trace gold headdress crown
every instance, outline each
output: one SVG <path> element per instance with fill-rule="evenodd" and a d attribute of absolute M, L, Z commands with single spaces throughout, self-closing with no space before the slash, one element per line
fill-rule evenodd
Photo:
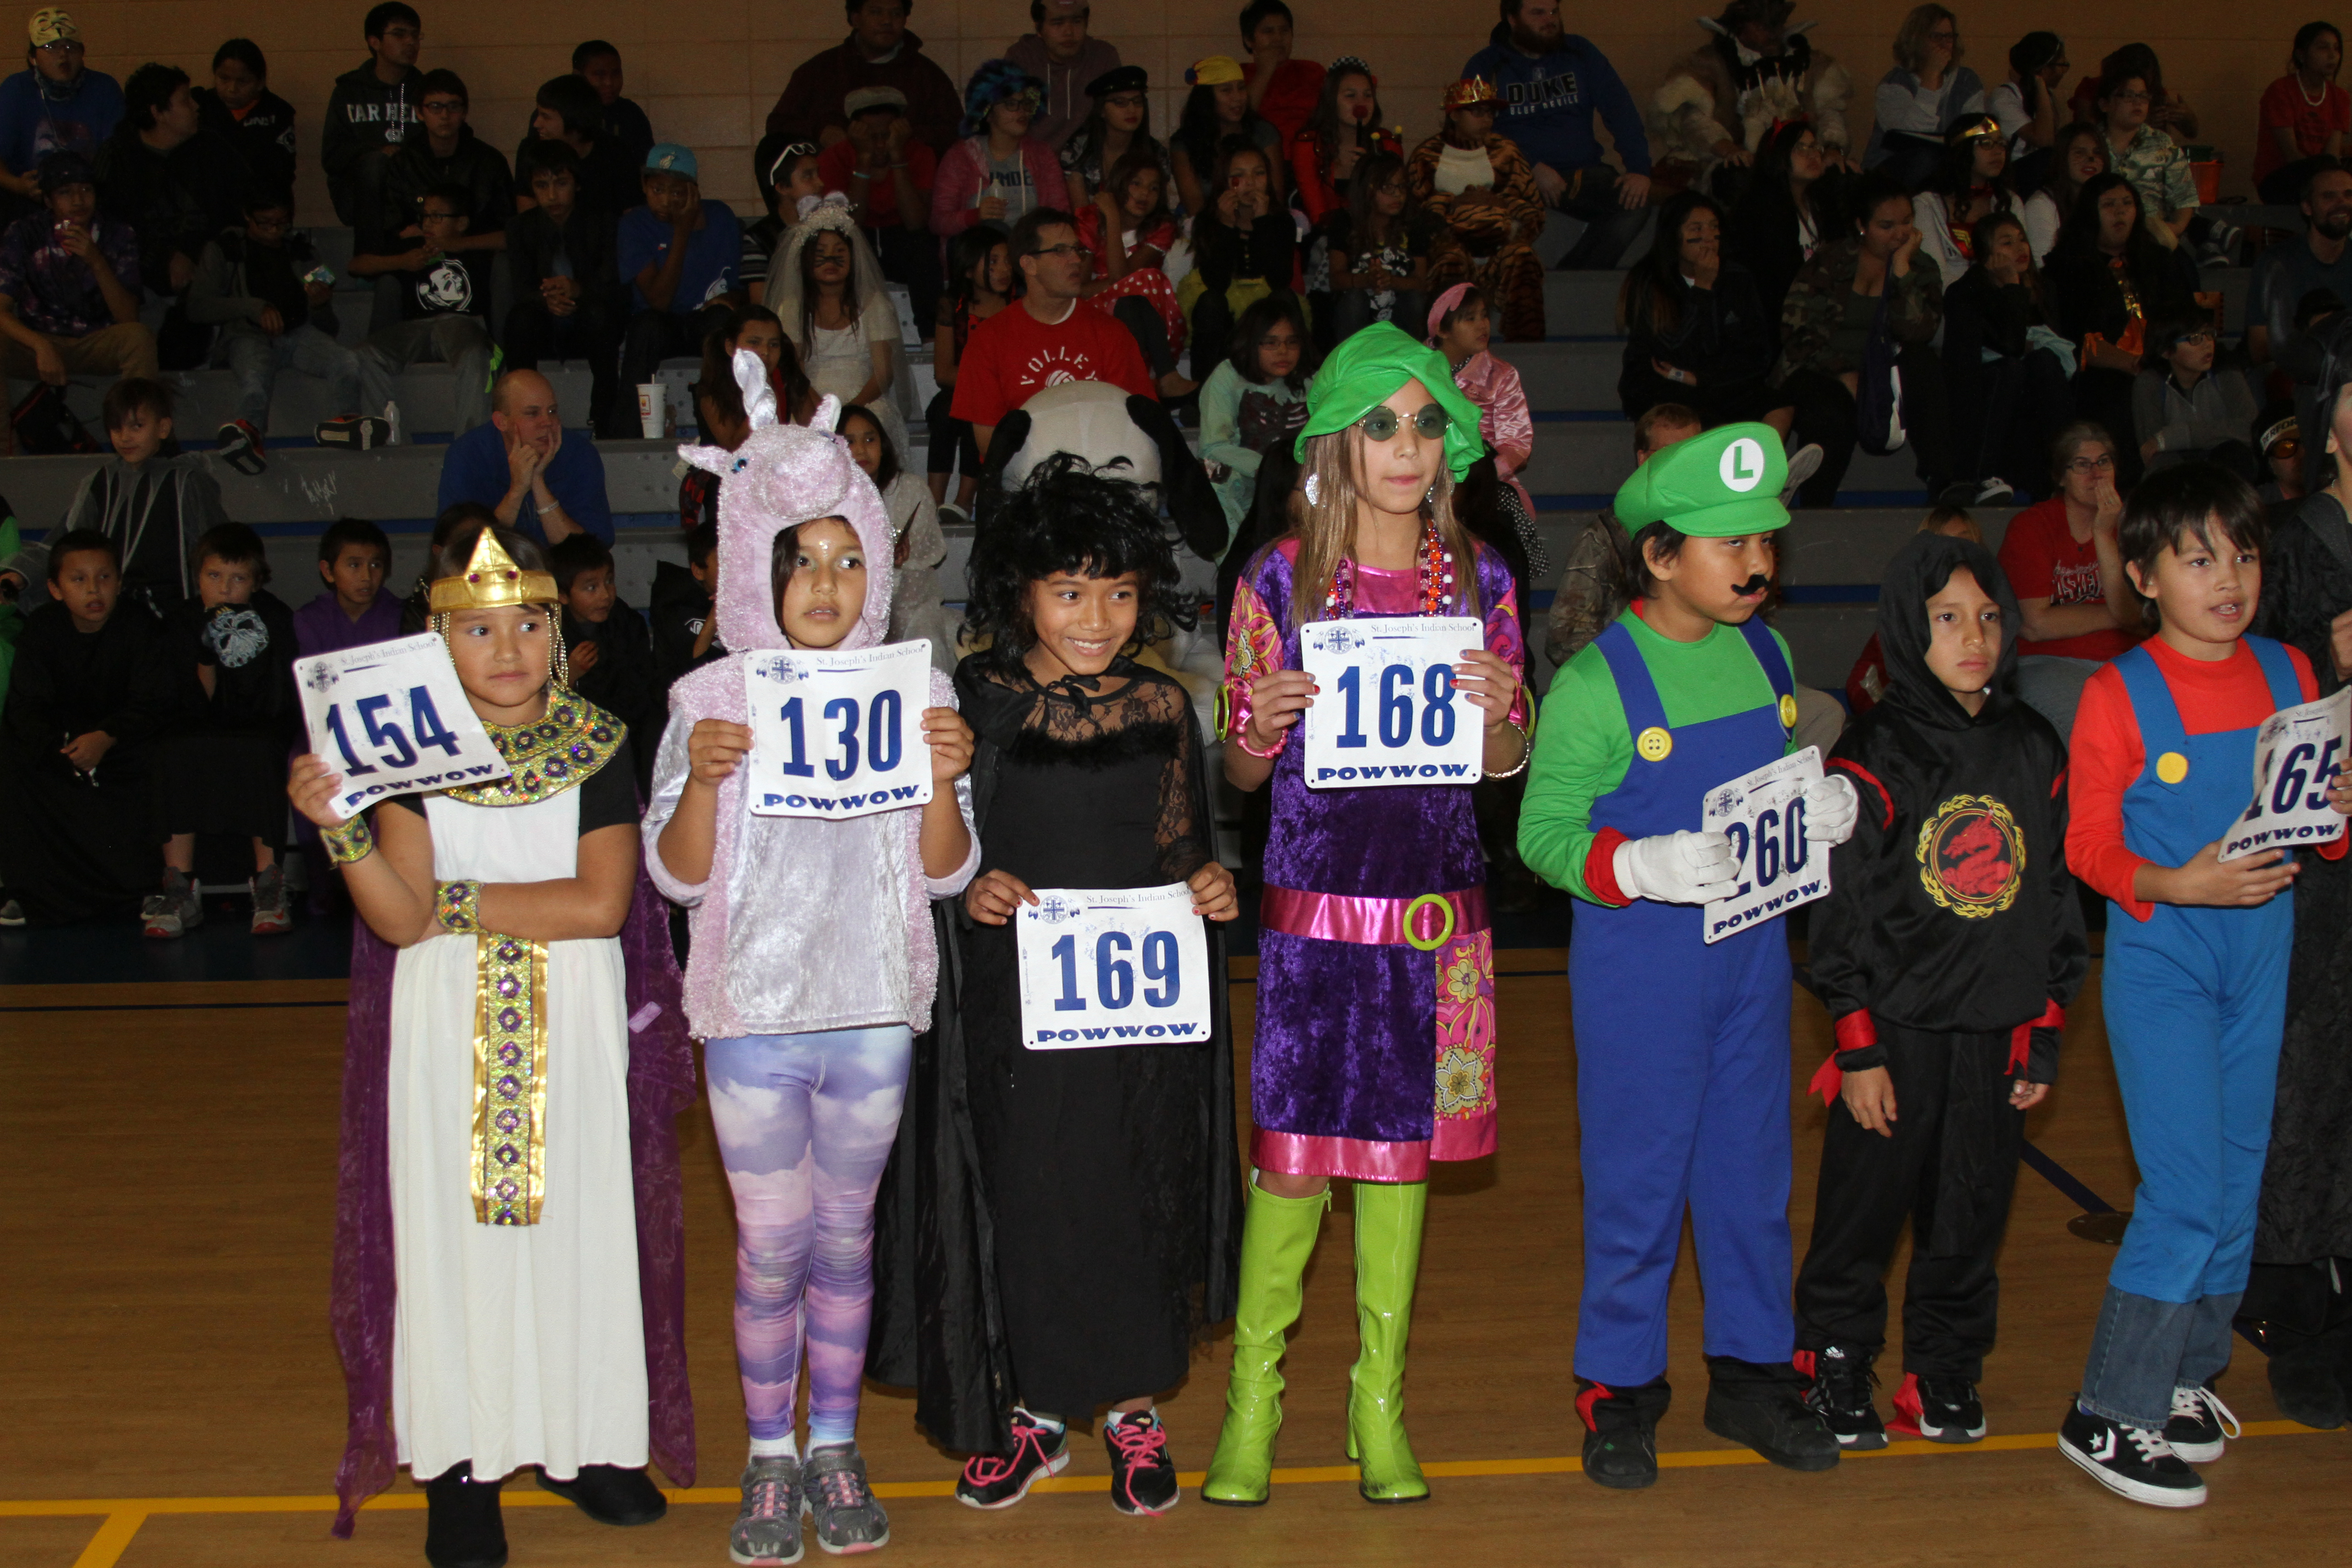
<path fill-rule="evenodd" d="M 521 570 L 497 540 L 492 527 L 483 526 L 464 574 L 433 580 L 430 585 L 429 608 L 435 615 L 457 610 L 557 603 L 558 595 L 554 578 L 547 572 Z"/>
<path fill-rule="evenodd" d="M 1501 96 L 1494 85 L 1482 77 L 1474 76 L 1448 84 L 1443 97 L 1443 110 L 1449 112 L 1458 109 L 1502 102 Z"/>

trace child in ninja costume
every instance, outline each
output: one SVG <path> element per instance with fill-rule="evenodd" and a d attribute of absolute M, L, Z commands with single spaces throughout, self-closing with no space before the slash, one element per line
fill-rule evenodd
<path fill-rule="evenodd" d="M 2249 805 L 2258 730 L 2273 712 L 2315 697 L 2315 671 L 2301 649 L 2246 633 L 2263 590 L 2265 515 L 2252 487 L 2216 465 L 2193 462 L 2148 477 L 2127 500 L 2117 542 L 2133 590 L 2155 606 L 2157 634 L 2097 670 L 2085 685 L 2072 736 L 2068 863 L 2108 900 L 2102 1003 L 2140 1184 L 2095 1330 L 2082 1387 L 2058 1434 L 2060 1451 L 2113 1492 L 2156 1507 L 2188 1508 L 2205 1501 L 2205 1483 L 2189 1466 L 2218 1459 L 2238 1426 L 2210 1384 L 2230 1362 L 2232 1320 L 2248 1279 L 2283 1040 L 2297 866 L 2288 850 L 2264 849 L 2222 863 L 2219 842 Z M 2352 790 L 2338 773 L 2326 797 L 2337 812 L 2352 811 Z M 2317 847 L 2329 859 L 2345 854 L 2341 835 Z"/>
<path fill-rule="evenodd" d="M 406 1464 L 427 1494 L 426 1556 L 435 1568 L 494 1568 L 507 1561 L 499 1483 L 520 1468 L 603 1523 L 636 1526 L 662 1517 L 667 1503 L 644 1468 L 651 1457 L 680 1485 L 692 1484 L 694 1441 L 683 1344 L 682 1208 L 673 1118 L 692 1097 L 694 1068 L 660 904 L 639 867 L 636 794 L 625 726 L 572 692 L 555 622 L 556 588 L 539 548 L 510 531 L 477 523 L 453 533 L 428 569 L 432 627 L 446 639 L 458 679 L 511 776 L 383 801 L 372 812 L 338 824 L 331 805 L 342 779 L 315 753 L 295 759 L 288 789 L 296 810 L 318 826 L 363 922 L 354 931 L 332 1313 L 351 1403 L 335 1534 L 349 1536 L 358 1506 Z"/>
<path fill-rule="evenodd" d="M 1441 356 L 1390 323 L 1375 323 L 1340 343 L 1318 375 L 1295 450 L 1307 473 L 1297 525 L 1254 556 L 1234 592 L 1227 647 L 1225 776 L 1239 789 L 1273 788 L 1259 939 L 1259 994 L 1251 1065 L 1253 1131 L 1233 1362 L 1222 1432 L 1201 1493 L 1206 1502 L 1249 1507 L 1267 1501 L 1283 1384 L 1277 1370 L 1334 1177 L 1352 1181 L 1360 1356 L 1350 1373 L 1348 1449 L 1368 1502 L 1412 1502 L 1429 1494 L 1402 1423 L 1403 1363 L 1433 1161 L 1478 1159 L 1496 1147 L 1492 944 L 1471 784 L 1309 789 L 1295 728 L 1318 694 L 1300 663 L 1302 628 L 1312 620 L 1466 615 L 1483 621 L 1483 643 L 1454 665 L 1460 723 L 1480 722 L 1486 776 L 1514 775 L 1525 765 L 1524 645 L 1509 570 L 1498 553 L 1470 538 L 1454 509 L 1455 483 L 1482 453 L 1475 406 L 1456 389 Z"/>
<path fill-rule="evenodd" d="M 1632 605 L 1559 672 L 1548 697 L 1518 838 L 1523 858 L 1540 876 L 1583 900 L 1570 941 L 1570 973 L 1579 1065 L 1585 1272 L 1575 1356 L 1585 1475 L 1601 1486 L 1633 1489 L 1655 1482 L 1655 1425 L 1667 1408 L 1666 1307 L 1685 1206 L 1691 1211 L 1706 1301 L 1706 1427 L 1790 1468 L 1828 1469 L 1841 1452 L 1791 1364 L 1789 1071 L 1791 969 L 1783 928 L 1769 919 L 1706 944 L 1700 905 L 1732 895 L 1739 872 L 1725 834 L 1699 831 L 1706 795 L 1793 751 L 1798 704 L 1787 647 L 1756 617 L 1770 582 L 1786 465 L 1780 437 L 1764 424 L 1738 423 L 1677 443 L 1650 458 L 1617 493 L 1613 511 L 1633 537 Z M 1828 849 L 1852 833 L 1858 800 L 1851 781 L 1831 773 L 1803 792 L 1811 849 Z"/>
<path fill-rule="evenodd" d="M 1836 1049 L 1811 1083 L 1830 1108 L 1810 1246 L 1797 1280 L 1798 1368 L 1814 1378 L 1810 1401 L 1845 1448 L 1880 1449 L 1888 1440 L 1870 1392 L 1888 1313 L 1884 1277 L 1907 1216 L 1914 1231 L 1904 1306 L 1904 1380 L 1894 1398 L 1898 1429 L 1947 1444 L 1979 1441 L 1986 1425 L 1975 1386 L 1993 1340 L 1999 1285 L 1994 1267 L 2019 1163 L 2024 1116 L 2053 1081 L 2059 1029 L 2088 965 L 2081 909 L 2065 860 L 2065 747 L 2051 725 L 2010 689 L 2019 610 L 1994 558 L 1979 542 L 1923 531 L 1890 564 L 1878 605 L 1885 684 L 1878 702 L 1843 733 L 1830 762 L 1858 784 L 1862 807 L 1854 836 L 1832 852 L 1832 888 L 1810 920 L 1813 987 L 1836 1024 Z"/>

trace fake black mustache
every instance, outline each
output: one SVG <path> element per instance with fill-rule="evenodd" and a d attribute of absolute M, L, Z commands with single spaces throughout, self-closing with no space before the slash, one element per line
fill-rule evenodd
<path fill-rule="evenodd" d="M 1748 580 L 1735 588 L 1735 594 L 1742 596 L 1762 594 L 1769 588 L 1770 580 L 1768 575 L 1760 573 L 1753 575 Z"/>

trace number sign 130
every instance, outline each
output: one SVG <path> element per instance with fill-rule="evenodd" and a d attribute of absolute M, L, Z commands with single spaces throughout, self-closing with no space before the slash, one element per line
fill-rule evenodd
<path fill-rule="evenodd" d="M 929 700 L 930 668 L 928 640 L 877 647 L 839 651 L 763 651 L 745 659 L 744 678 L 755 742 L 750 764 L 750 810 L 756 815 L 846 817 L 927 804 L 932 797 L 930 752 L 921 735 L 921 714 Z"/>

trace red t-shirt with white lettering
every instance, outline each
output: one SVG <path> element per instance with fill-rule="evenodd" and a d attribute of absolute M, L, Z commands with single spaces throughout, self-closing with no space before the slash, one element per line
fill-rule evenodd
<path fill-rule="evenodd" d="M 1133 394 L 1157 398 L 1156 384 L 1129 331 L 1108 313 L 1073 300 L 1068 316 L 1055 325 L 1040 322 L 1018 301 L 974 327 L 960 360 L 951 408 L 952 416 L 976 426 L 992 427 L 1046 386 L 1078 381 L 1105 381 Z"/>
<path fill-rule="evenodd" d="M 2075 541 L 2067 523 L 2063 497 L 2053 497 L 2017 513 L 2009 523 L 1998 561 L 2018 600 L 2047 598 L 2053 607 L 2105 605 L 2105 593 L 2094 541 Z M 2042 642 L 2021 637 L 2017 645 L 2020 655 L 2041 655 L 2106 661 L 2133 647 L 2138 639 L 2113 626 L 2092 633 Z"/>

